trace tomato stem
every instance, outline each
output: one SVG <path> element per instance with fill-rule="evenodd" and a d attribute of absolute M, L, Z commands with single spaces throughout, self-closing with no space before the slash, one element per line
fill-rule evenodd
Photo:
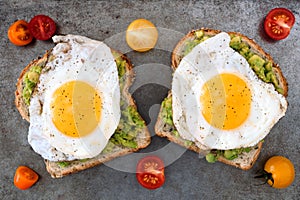
<path fill-rule="evenodd" d="M 266 181 L 262 184 L 266 184 L 269 180 L 273 183 L 272 184 L 271 186 L 273 186 L 274 182 L 274 180 L 272 176 L 272 173 L 270 173 L 264 170 L 261 170 L 258 172 L 262 173 L 258 175 L 253 178 L 264 178 L 265 180 Z"/>

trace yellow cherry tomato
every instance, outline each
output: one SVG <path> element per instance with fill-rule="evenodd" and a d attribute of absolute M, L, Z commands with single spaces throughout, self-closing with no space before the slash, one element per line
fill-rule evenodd
<path fill-rule="evenodd" d="M 135 19 L 128 27 L 126 33 L 126 41 L 129 46 L 130 47 L 134 50 L 140 52 L 144 52 L 154 48 L 158 38 L 158 33 L 157 29 L 153 23 L 145 19 Z"/>
<path fill-rule="evenodd" d="M 294 180 L 295 174 L 294 166 L 290 160 L 285 157 L 281 156 L 273 156 L 265 163 L 264 170 L 268 173 L 270 173 L 272 178 L 267 181 L 268 184 L 275 188 L 285 188 L 292 184 Z"/>
<path fill-rule="evenodd" d="M 285 188 L 292 184 L 294 180 L 295 176 L 295 171 L 293 163 L 288 159 L 286 157 L 280 156 L 273 156 L 265 163 L 263 173 L 260 175 L 256 176 L 256 178 L 264 178 L 268 184 L 275 188 L 279 188 L 280 189 Z"/>

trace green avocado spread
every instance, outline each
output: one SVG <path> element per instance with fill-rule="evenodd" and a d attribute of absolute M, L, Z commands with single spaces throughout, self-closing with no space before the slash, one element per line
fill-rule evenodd
<path fill-rule="evenodd" d="M 122 92 L 125 84 L 126 78 L 124 78 L 126 75 L 126 60 L 123 59 L 120 54 L 115 52 L 113 53 L 117 65 L 121 95 L 120 107 L 121 109 L 121 116 L 119 124 L 117 128 L 112 136 L 109 141 L 109 142 L 103 151 L 103 153 L 107 153 L 111 151 L 114 147 L 116 145 L 129 148 L 136 148 L 138 147 L 136 139 L 139 132 L 141 132 L 145 125 L 143 120 L 139 114 L 135 106 L 129 105 L 126 100 L 126 98 Z"/>
<path fill-rule="evenodd" d="M 275 87 L 275 88 L 279 93 L 283 94 L 283 90 L 280 86 L 277 78 L 275 74 L 272 70 L 273 68 L 272 63 L 256 54 L 251 50 L 249 45 L 242 41 L 242 37 L 231 34 L 230 47 L 242 55 L 247 61 L 259 78 L 268 83 L 272 83 Z M 233 160 L 243 153 L 247 153 L 254 149 L 259 148 L 256 146 L 252 147 L 242 148 L 237 149 L 225 150 L 218 150 L 214 149 L 209 152 L 206 156 L 206 160 L 211 163 L 216 162 L 220 156 L 221 156 L 229 160 Z M 180 136 L 173 123 L 172 112 L 172 97 L 170 96 L 164 99 L 162 103 L 161 117 L 164 122 L 173 135 L 177 137 L 181 137 Z M 195 36 L 194 39 L 187 40 L 182 50 L 182 58 L 188 54 L 193 48 L 210 37 L 211 36 L 206 36 L 202 30 L 194 32 Z M 183 139 L 185 147 L 187 147 L 193 144 L 193 142 Z"/>
<path fill-rule="evenodd" d="M 42 70 L 42 66 L 36 65 L 37 66 L 32 66 L 28 72 L 24 75 L 23 82 L 23 86 L 22 96 L 24 101 L 27 106 L 30 104 L 30 99 L 32 94 L 35 87 L 38 82 L 39 78 L 40 75 Z"/>

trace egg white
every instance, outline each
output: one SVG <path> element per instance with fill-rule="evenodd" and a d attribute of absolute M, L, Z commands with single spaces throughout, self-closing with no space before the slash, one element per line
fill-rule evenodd
<path fill-rule="evenodd" d="M 244 147 L 254 146 L 266 136 L 277 121 L 285 114 L 287 107 L 287 102 L 285 98 L 277 92 L 272 84 L 266 83 L 259 79 L 250 67 L 246 59 L 229 47 L 230 37 L 227 33 L 220 33 L 196 46 L 188 55 L 183 58 L 173 75 L 172 88 L 172 98 L 173 120 L 176 127 L 180 135 L 184 138 L 195 142 L 201 149 L 232 149 Z M 237 75 L 247 83 L 252 95 L 250 111 L 249 115 L 245 122 L 238 127 L 230 130 L 222 130 L 212 126 L 206 121 L 201 112 L 202 106 L 200 102 L 201 90 L 204 84 L 213 77 L 223 73 L 229 73 Z"/>
<path fill-rule="evenodd" d="M 45 71 L 41 74 L 37 92 L 32 96 L 29 108 L 30 116 L 30 124 L 28 138 L 29 142 L 35 151 L 40 154 L 46 159 L 54 161 L 90 158 L 99 154 L 104 148 L 117 127 L 120 119 L 120 92 L 117 67 L 112 54 L 110 48 L 102 42 L 90 39 L 82 36 L 72 35 L 54 36 L 53 41 L 58 44 L 53 48 L 52 54 L 54 59 L 46 64 Z M 101 99 L 101 116 L 100 121 L 95 130 L 91 133 L 84 137 L 76 138 L 67 136 L 61 133 L 53 124 L 50 106 L 54 91 L 66 82 L 75 81 L 84 81 L 92 86 L 99 92 Z"/>

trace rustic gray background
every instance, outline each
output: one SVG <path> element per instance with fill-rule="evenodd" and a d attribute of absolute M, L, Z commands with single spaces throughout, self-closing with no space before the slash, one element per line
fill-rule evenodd
<path fill-rule="evenodd" d="M 0 199 L 7 199 L 157 199 L 299 199 L 300 187 L 299 175 L 300 169 L 299 155 L 300 151 L 300 123 L 299 116 L 300 102 L 299 98 L 300 62 L 300 40 L 299 22 L 300 1 L 257 1 L 253 0 L 245 1 L 225 1 L 221 0 L 207 1 L 99 1 L 47 1 L 13 0 L 0 2 L 0 84 L 1 88 L 0 99 L 1 108 L 0 113 Z M 105 41 L 112 47 L 125 52 L 137 68 L 137 75 L 136 82 L 131 91 L 136 99 L 139 109 L 146 120 L 152 135 L 152 142 L 149 147 L 141 152 L 152 152 L 170 146 L 169 142 L 164 139 L 155 137 L 153 131 L 153 126 L 161 99 L 165 97 L 171 81 L 170 60 L 170 52 L 178 40 L 190 30 L 205 27 L 227 31 L 233 31 L 240 32 L 252 38 L 268 52 L 280 66 L 289 84 L 289 106 L 286 115 L 272 130 L 265 140 L 262 153 L 254 167 L 248 171 L 243 171 L 220 163 L 210 164 L 199 158 L 195 152 L 186 151 L 165 168 L 166 181 L 164 186 L 154 191 L 146 190 L 138 184 L 134 173 L 122 170 L 118 170 L 108 165 L 103 165 L 60 179 L 52 179 L 45 170 L 45 166 L 40 156 L 33 152 L 27 141 L 27 133 L 29 124 L 21 118 L 14 105 L 15 84 L 21 70 L 32 60 L 54 46 L 52 42 L 37 41 L 25 47 L 18 47 L 11 44 L 7 37 L 7 28 L 17 19 L 29 20 L 36 14 L 45 14 L 51 16 L 57 23 L 58 27 L 57 34 L 78 34 Z M 280 190 L 274 189 L 267 185 L 257 186 L 260 182 L 254 179 L 255 172 L 262 167 L 265 161 L 272 155 L 282 155 L 291 159 L 294 163 L 296 171 L 296 177 L 294 182 L 289 188 Z M 137 18 L 145 18 L 150 20 L 159 28 L 160 36 L 156 49 L 144 54 L 132 52 L 127 46 L 124 39 L 124 32 L 131 21 Z M 284 40 L 276 42 L 269 40 L 265 35 L 262 28 L 262 23 L 267 12 L 275 7 L 285 7 L 293 11 L 296 18 L 296 22 L 288 38 Z M 28 165 L 39 173 L 41 177 L 38 183 L 28 191 L 20 191 L 13 186 L 13 178 L 15 170 L 19 165 Z"/>

